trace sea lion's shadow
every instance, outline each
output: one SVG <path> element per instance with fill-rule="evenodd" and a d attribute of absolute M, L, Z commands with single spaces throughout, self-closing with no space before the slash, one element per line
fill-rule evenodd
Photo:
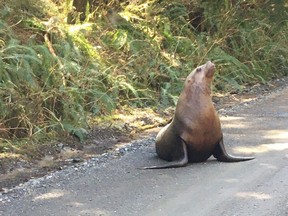
<path fill-rule="evenodd" d="M 155 166 L 164 165 L 170 162 L 168 161 L 166 161 L 158 157 L 159 156 L 155 153 L 154 152 L 152 156 L 149 156 L 149 164 L 151 161 L 151 165 L 153 164 Z M 199 162 L 189 162 L 186 166 L 200 165 L 204 164 L 202 165 L 209 164 L 215 164 L 222 163 L 217 160 L 217 159 L 212 156 L 210 157 L 205 161 Z"/>

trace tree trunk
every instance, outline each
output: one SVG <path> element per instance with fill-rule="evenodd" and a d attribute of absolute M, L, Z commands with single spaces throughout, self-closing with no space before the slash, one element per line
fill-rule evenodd
<path fill-rule="evenodd" d="M 73 11 L 72 11 L 68 13 L 67 22 L 69 24 L 75 24 L 78 17 L 79 14 L 79 19 L 81 22 L 85 20 L 86 16 L 86 9 L 88 1 L 89 0 L 73 0 Z"/>

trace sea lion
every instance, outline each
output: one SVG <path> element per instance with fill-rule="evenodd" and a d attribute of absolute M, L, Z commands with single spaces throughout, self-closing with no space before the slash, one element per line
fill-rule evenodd
<path fill-rule="evenodd" d="M 229 155 L 226 151 L 223 142 L 223 136 L 219 117 L 214 107 L 211 96 L 211 85 L 215 71 L 215 66 L 210 60 L 207 63 L 194 69 L 188 76 L 185 81 L 184 88 L 179 97 L 174 116 L 171 122 L 163 128 L 161 129 L 156 138 L 156 153 L 160 158 L 171 162 L 162 166 L 143 167 L 145 169 L 156 169 L 178 167 L 186 166 L 189 162 L 202 162 L 207 160 L 212 154 L 218 161 L 227 162 L 236 162 L 254 159 L 254 157 L 237 157 Z"/>

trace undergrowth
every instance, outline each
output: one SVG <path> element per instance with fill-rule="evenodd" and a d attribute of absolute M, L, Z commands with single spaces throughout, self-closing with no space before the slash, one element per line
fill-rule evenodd
<path fill-rule="evenodd" d="M 71 8 L 72 1 L 64 0 L 53 1 L 47 0 L 37 1 L 27 0 L 15 5 L 12 1 L 1 1 L 0 23 L 0 136 L 3 143 L 0 152 L 14 150 L 9 140 L 16 138 L 38 140 L 44 137 L 56 137 L 64 131 L 74 134 L 82 141 L 84 137 L 82 128 L 87 128 L 92 117 L 107 114 L 126 105 L 133 107 L 163 107 L 175 104 L 185 78 L 192 69 L 208 60 L 215 62 L 217 66 L 217 72 L 214 82 L 213 90 L 225 92 L 243 90 L 247 84 L 264 83 L 273 78 L 287 75 L 288 58 L 287 39 L 288 32 L 287 17 L 288 5 L 283 1 L 272 0 L 268 1 L 218 1 L 209 2 L 200 0 L 188 1 L 181 0 L 167 1 L 148 0 L 112 2 L 107 6 L 97 6 L 93 12 L 86 10 L 86 18 L 83 23 L 78 19 L 76 24 L 66 24 L 66 17 Z"/>

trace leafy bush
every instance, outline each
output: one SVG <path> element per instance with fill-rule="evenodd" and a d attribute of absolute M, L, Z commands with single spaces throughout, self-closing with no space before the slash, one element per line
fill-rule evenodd
<path fill-rule="evenodd" d="M 86 127 L 91 116 L 108 114 L 115 109 L 125 105 L 141 107 L 174 105 L 182 88 L 183 80 L 192 69 L 210 59 L 217 64 L 217 73 L 213 87 L 220 91 L 241 90 L 248 84 L 265 81 L 280 76 L 287 75 L 288 56 L 287 41 L 287 6 L 284 1 L 219 1 L 209 2 L 200 0 L 186 1 L 177 0 L 168 1 L 145 0 L 129 2 L 125 1 L 118 5 L 119 11 L 112 9 L 107 12 L 105 8 L 99 6 L 92 14 L 87 14 L 86 22 L 73 25 L 67 25 L 64 18 L 67 14 L 72 1 L 57 1 L 58 7 L 51 1 L 42 0 L 40 4 L 29 4 L 35 0 L 26 0 L 25 7 L 32 7 L 33 14 L 23 9 L 23 3 L 13 4 L 9 1 L 1 2 L 0 33 L 0 137 L 7 138 L 23 137 L 36 138 L 40 135 L 55 135 L 55 131 L 68 131 L 82 137 L 80 128 Z M 48 1 L 51 7 L 39 7 Z"/>

